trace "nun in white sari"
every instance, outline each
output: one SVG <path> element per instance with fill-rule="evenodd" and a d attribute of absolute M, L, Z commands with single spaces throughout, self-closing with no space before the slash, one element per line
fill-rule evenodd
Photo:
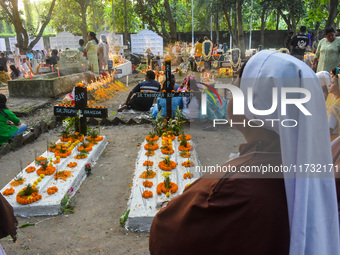
<path fill-rule="evenodd" d="M 239 146 L 240 156 L 227 162 L 224 167 L 233 171 L 208 173 L 193 183 L 180 195 L 174 198 L 155 215 L 151 228 L 149 245 L 151 254 L 216 254 L 239 255 L 243 254 L 276 255 L 340 255 L 339 234 L 339 224 L 335 184 L 331 153 L 330 140 L 325 102 L 319 81 L 315 74 L 306 64 L 287 54 L 269 51 L 262 51 L 250 59 L 243 70 L 240 86 L 246 100 L 244 105 L 233 96 L 230 100 L 227 107 L 229 123 L 242 132 L 247 142 Z M 270 174 L 262 172 L 242 171 L 247 169 L 264 170 L 263 166 L 269 165 L 281 170 Z M 236 114 L 241 107 L 244 106 L 244 113 Z M 212 149 L 220 149 L 217 143 Z"/>

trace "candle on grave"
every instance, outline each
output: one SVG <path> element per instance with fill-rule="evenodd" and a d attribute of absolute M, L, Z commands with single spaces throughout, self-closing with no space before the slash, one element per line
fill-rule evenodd
<path fill-rule="evenodd" d="M 29 72 L 31 80 L 33 79 L 32 76 L 32 74 L 31 69 Z"/>
<path fill-rule="evenodd" d="M 58 78 L 60 78 L 60 72 L 58 67 L 57 66 Z"/>
<path fill-rule="evenodd" d="M 85 68 L 83 63 L 82 65 L 83 69 L 83 72 L 85 72 Z"/>
<path fill-rule="evenodd" d="M 23 70 L 22 68 L 24 78 L 26 78 L 26 75 L 24 67 Z"/>
<path fill-rule="evenodd" d="M 128 74 L 126 77 L 126 87 L 128 87 Z"/>

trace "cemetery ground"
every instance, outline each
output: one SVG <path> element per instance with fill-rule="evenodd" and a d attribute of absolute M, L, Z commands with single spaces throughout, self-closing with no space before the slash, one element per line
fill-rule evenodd
<path fill-rule="evenodd" d="M 119 219 L 121 215 L 127 211 L 127 204 L 130 194 L 130 190 L 134 174 L 136 156 L 140 148 L 136 145 L 142 142 L 151 130 L 153 125 L 147 124 L 140 125 L 122 125 L 101 127 L 101 135 L 107 136 L 108 144 L 104 152 L 92 169 L 92 173 L 84 182 L 72 199 L 74 203 L 74 214 L 66 213 L 54 216 L 34 217 L 26 218 L 18 217 L 19 226 L 26 223 L 32 223 L 36 225 L 18 229 L 18 238 L 16 243 L 12 242 L 9 237 L 0 240 L 0 243 L 8 255 L 17 254 L 36 254 L 45 255 L 54 254 L 58 255 L 67 254 L 149 254 L 148 247 L 148 240 L 149 234 L 145 232 L 133 233 L 120 226 Z M 228 127 L 224 127 L 215 132 L 208 132 L 198 129 L 191 133 L 197 146 L 197 151 L 202 165 L 221 165 L 228 159 L 231 152 L 237 152 L 239 144 L 245 141 L 239 132 Z M 20 170 L 19 158 L 26 165 L 34 160 L 34 150 L 40 156 L 46 149 L 46 141 L 57 141 L 60 137 L 59 132 L 63 129 L 59 126 L 39 136 L 37 140 L 5 155 L 0 158 L 0 187 L 5 186 Z M 53 114 L 53 105 L 59 103 L 64 97 L 60 97 L 41 109 L 36 110 L 33 114 L 21 118 L 26 124 L 35 123 L 42 119 L 50 119 Z M 129 92 L 139 80 L 131 81 L 129 89 L 114 96 L 114 98 L 100 104 L 108 106 L 109 117 L 113 118 L 112 112 L 117 112 L 118 106 L 125 101 Z M 116 116 L 124 118 L 124 114 Z M 185 130 L 189 130 L 187 125 Z"/>

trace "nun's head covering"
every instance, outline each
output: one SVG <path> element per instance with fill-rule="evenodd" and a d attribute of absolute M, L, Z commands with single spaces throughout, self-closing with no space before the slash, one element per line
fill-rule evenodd
<path fill-rule="evenodd" d="M 102 42 L 106 42 L 107 44 L 107 38 L 105 34 L 101 34 L 101 38 Z"/>
<path fill-rule="evenodd" d="M 329 72 L 325 71 L 321 71 L 317 73 L 316 74 L 316 75 L 318 78 L 320 82 L 321 86 L 325 86 L 328 87 L 331 83 L 332 78 Z"/>
<path fill-rule="evenodd" d="M 272 88 L 277 88 L 278 92 L 277 109 L 272 113 L 265 115 L 253 114 L 245 103 L 245 116 L 249 119 L 261 119 L 265 122 L 264 128 L 275 131 L 280 137 L 283 166 L 290 168 L 290 172 L 284 174 L 291 234 L 290 245 L 290 255 L 313 255 L 340 254 L 339 235 L 339 228 L 334 173 L 327 167 L 327 173 L 318 173 L 313 175 L 313 167 L 321 166 L 323 172 L 324 167 L 332 164 L 329 129 L 327 123 L 327 112 L 320 84 L 314 72 L 303 62 L 287 54 L 269 51 L 261 51 L 250 59 L 244 69 L 240 86 L 246 99 L 249 88 L 253 90 L 252 97 L 253 108 L 260 110 L 269 110 L 272 105 Z M 306 115 L 294 105 L 287 105 L 286 116 L 281 111 L 281 91 L 283 87 L 296 88 L 304 88 L 310 92 L 311 96 L 309 101 L 302 104 L 311 115 Z M 293 119 L 298 123 L 296 127 L 285 127 L 280 123 L 287 119 Z M 288 93 L 287 98 L 304 98 L 305 95 L 298 93 Z M 265 121 L 267 119 L 276 119 L 280 121 Z M 294 166 L 297 171 L 293 172 Z"/>

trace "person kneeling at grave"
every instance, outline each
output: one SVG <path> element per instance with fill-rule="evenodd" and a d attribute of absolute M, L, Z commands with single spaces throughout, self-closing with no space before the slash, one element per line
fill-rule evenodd
<path fill-rule="evenodd" d="M 157 105 L 154 106 L 151 110 L 151 111 L 153 118 L 157 118 L 157 117 L 160 111 L 163 118 L 166 118 L 167 112 L 167 105 L 166 98 L 157 98 Z M 173 120 L 175 116 L 175 112 L 178 108 L 181 109 L 183 108 L 183 102 L 182 97 L 174 97 L 172 98 L 171 99 L 171 104 L 172 112 L 171 117 Z M 171 90 L 173 90 L 175 89 L 175 79 L 171 79 L 171 84 L 170 82 Z"/>
<path fill-rule="evenodd" d="M 9 110 L 6 105 L 7 100 L 5 95 L 1 94 L 0 95 L 0 145 L 7 142 L 11 138 L 15 135 L 18 134 L 22 134 L 26 129 L 26 125 L 21 123 L 19 118 L 15 117 L 17 116 Z"/>
<path fill-rule="evenodd" d="M 153 97 L 148 98 L 142 97 L 139 98 L 135 95 L 133 96 L 134 93 L 145 91 L 143 92 L 160 92 L 161 84 L 157 81 L 155 81 L 155 73 L 152 71 L 147 71 L 145 77 L 145 81 L 142 82 L 135 86 L 129 94 L 126 101 L 118 110 L 118 112 L 121 112 L 126 109 L 129 110 L 131 109 L 141 111 L 148 111 L 152 107 L 154 99 Z"/>
<path fill-rule="evenodd" d="M 324 97 L 318 80 L 314 72 L 306 64 L 290 55 L 263 50 L 252 57 L 241 71 L 240 92 L 248 99 L 249 88 L 253 89 L 251 105 L 245 104 L 244 115 L 234 114 L 240 96 L 229 99 L 227 108 L 229 120 L 235 123 L 235 127 L 241 132 L 246 139 L 246 143 L 239 146 L 240 156 L 228 162 L 218 170 L 205 174 L 185 189 L 182 195 L 175 197 L 161 208 L 154 217 L 150 231 L 149 247 L 151 255 L 184 254 L 220 254 L 237 255 L 250 254 L 273 255 L 304 254 L 308 255 L 329 254 L 340 254 L 339 235 L 339 223 L 334 172 L 329 168 L 327 172 L 317 173 L 306 166 L 313 164 L 332 165 L 332 157 L 330 147 L 329 130 L 327 124 L 327 114 Z M 304 115 L 298 107 L 287 107 L 284 114 L 279 106 L 266 115 L 260 114 L 271 107 L 273 90 L 295 89 L 308 90 L 313 97 L 302 105 L 311 113 Z M 252 119 L 264 121 L 267 119 L 279 119 L 274 125 L 254 126 L 248 122 Z M 278 124 L 286 119 L 294 119 L 298 123 L 295 127 Z M 301 171 L 289 171 L 289 167 L 301 166 Z M 269 166 L 276 171 L 267 171 L 261 166 Z M 284 100 L 278 96 L 278 106 Z M 259 112 L 253 113 L 251 107 Z M 295 98 L 301 96 L 295 92 Z M 263 169 L 258 171 L 252 169 Z M 245 125 L 240 125 L 244 121 Z"/>

